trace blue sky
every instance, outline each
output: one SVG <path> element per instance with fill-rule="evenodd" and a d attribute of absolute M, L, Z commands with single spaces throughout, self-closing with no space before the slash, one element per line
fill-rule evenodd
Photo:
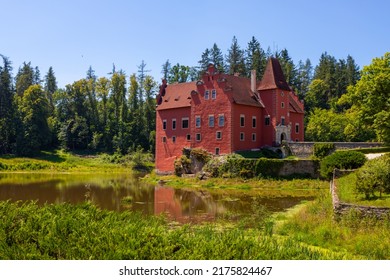
<path fill-rule="evenodd" d="M 158 1 L 145 0 L 137 1 L 113 0 L 105 1 L 69 0 L 63 1 L 44 0 L 26 1 L 16 0 L 10 1 L 0 0 L 0 6 L 2 26 L 1 30 L 0 53 L 10 58 L 13 63 L 14 75 L 21 64 L 25 61 L 39 67 L 43 78 L 49 67 L 53 67 L 60 87 L 84 77 L 90 65 L 98 76 L 107 76 L 115 62 L 116 69 L 123 69 L 128 75 L 137 71 L 137 66 L 144 60 L 152 76 L 160 83 L 161 66 L 168 58 L 172 64 L 178 63 L 191 66 L 196 66 L 203 51 L 216 43 L 225 55 L 230 46 L 234 35 L 240 46 L 245 49 L 252 36 L 256 37 L 265 50 L 269 46 L 273 50 L 286 48 L 295 62 L 309 58 L 315 66 L 318 62 L 320 55 L 325 51 L 339 59 L 345 58 L 349 53 L 359 66 L 369 65 L 374 57 L 379 57 L 390 50 L 390 0 L 330 0 L 324 1 L 310 0 L 278 1 L 249 0 L 233 1 L 174 0 Z"/>

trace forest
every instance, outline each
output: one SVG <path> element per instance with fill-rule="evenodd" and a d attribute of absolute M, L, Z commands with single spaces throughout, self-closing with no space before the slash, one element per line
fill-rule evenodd
<path fill-rule="evenodd" d="M 117 70 L 114 65 L 107 77 L 97 77 L 91 66 L 86 72 L 86 76 L 62 88 L 58 88 L 54 70 L 51 66 L 43 78 L 38 67 L 34 67 L 30 62 L 23 62 L 14 76 L 12 61 L 4 54 L 0 54 L 2 61 L 0 65 L 0 154 L 14 154 L 22 156 L 34 155 L 41 150 L 60 148 L 71 150 L 87 150 L 91 152 L 115 152 L 123 154 L 135 151 L 147 151 L 154 152 L 155 132 L 155 97 L 159 84 L 153 77 L 147 74 L 146 63 L 142 60 L 137 72 L 127 75 L 123 69 Z M 305 104 L 305 141 L 378 141 L 390 143 L 390 53 L 385 53 L 383 57 L 373 58 L 372 63 L 360 69 L 350 54 L 345 58 L 336 58 L 324 51 L 315 67 L 309 59 L 295 63 L 286 49 L 271 51 L 270 46 L 265 50 L 254 36 L 244 47 L 240 46 L 235 35 L 230 46 L 225 55 L 216 43 L 200 54 L 198 64 L 193 66 L 173 64 L 168 60 L 162 65 L 161 76 L 170 83 L 193 81 L 198 79 L 209 63 L 213 63 L 220 72 L 250 77 L 250 70 L 255 69 L 260 81 L 264 72 L 267 59 L 272 56 L 278 58 L 282 66 L 287 81 Z"/>

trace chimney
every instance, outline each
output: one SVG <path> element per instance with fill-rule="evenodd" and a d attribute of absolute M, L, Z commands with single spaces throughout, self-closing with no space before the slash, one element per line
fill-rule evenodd
<path fill-rule="evenodd" d="M 251 90 L 254 94 L 256 90 L 256 70 L 251 70 Z"/>

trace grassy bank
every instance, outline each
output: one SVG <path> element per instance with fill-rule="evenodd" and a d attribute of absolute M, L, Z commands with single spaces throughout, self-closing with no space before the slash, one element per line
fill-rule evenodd
<path fill-rule="evenodd" d="M 289 237 L 273 236 L 270 232 L 266 233 L 261 227 L 250 229 L 239 227 L 230 228 L 226 230 L 211 225 L 172 227 L 161 217 L 143 217 L 137 213 L 130 212 L 118 213 L 101 210 L 90 204 L 75 206 L 65 204 L 40 207 L 33 203 L 19 204 L 1 201 L 0 206 L 0 259 L 154 259 L 352 259 L 356 257 L 346 252 L 333 252 L 299 242 Z"/>
<path fill-rule="evenodd" d="M 368 200 L 363 193 L 358 193 L 356 190 L 356 183 L 357 177 L 355 172 L 339 178 L 336 180 L 337 190 L 339 197 L 342 202 L 352 203 L 364 206 L 373 206 L 386 207 L 390 207 L 390 194 L 382 194 L 381 198 L 379 196 Z"/>
<path fill-rule="evenodd" d="M 390 259 L 390 219 L 380 220 L 373 218 L 364 218 L 357 216 L 352 212 L 348 215 L 344 216 L 336 222 L 333 215 L 331 199 L 329 193 L 325 193 L 320 198 L 308 203 L 276 226 L 274 230 L 276 234 L 284 236 L 305 244 L 323 248 L 333 252 L 344 253 L 349 253 L 355 257 L 367 259 Z"/>
<path fill-rule="evenodd" d="M 6 155 L 0 156 L 0 172 L 85 172 L 127 172 L 132 169 L 142 169 L 149 170 L 153 168 L 150 155 L 143 153 L 136 152 L 133 154 L 125 156 L 114 154 L 115 155 L 102 154 L 98 155 L 80 154 L 73 153 L 60 150 L 54 150 L 52 151 L 43 151 L 33 158 L 28 158 L 18 157 L 11 155 Z"/>

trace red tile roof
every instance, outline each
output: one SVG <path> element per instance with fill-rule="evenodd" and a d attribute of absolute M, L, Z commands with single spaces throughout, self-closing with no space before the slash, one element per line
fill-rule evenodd
<path fill-rule="evenodd" d="M 162 97 L 162 101 L 160 105 L 158 105 L 157 110 L 174 109 L 172 108 L 191 107 L 191 91 L 196 90 L 196 82 L 189 82 L 185 83 L 169 84 L 165 89 L 165 93 Z"/>
<path fill-rule="evenodd" d="M 291 91 L 291 89 L 287 83 L 281 67 L 279 61 L 275 58 L 270 58 L 267 63 L 267 65 L 262 79 L 257 89 L 260 90 L 276 89 L 277 88 L 279 89 Z"/>
<path fill-rule="evenodd" d="M 256 97 L 254 93 L 252 93 L 251 86 L 250 82 L 251 83 L 250 79 L 243 77 L 228 75 L 224 75 L 224 78 L 226 78 L 226 84 L 231 87 L 232 96 L 235 103 L 239 104 L 264 108 L 265 107 L 262 101 Z"/>
<path fill-rule="evenodd" d="M 196 82 L 190 82 L 186 83 L 169 84 L 165 88 L 163 84 L 158 97 L 157 95 L 158 103 L 157 110 L 161 110 L 185 107 L 191 107 L 191 92 L 197 90 Z M 265 107 L 262 101 L 257 99 L 254 93 L 252 93 L 250 85 L 250 79 L 243 77 L 239 77 L 225 74 L 221 74 L 222 77 L 226 83 L 225 88 L 230 88 L 225 94 L 231 94 L 233 99 L 235 103 L 245 105 L 259 107 Z"/>
<path fill-rule="evenodd" d="M 291 112 L 304 113 L 303 104 L 296 99 L 298 98 L 295 98 L 291 95 L 295 93 L 290 93 L 289 96 L 289 102 L 290 108 L 289 108 Z"/>

